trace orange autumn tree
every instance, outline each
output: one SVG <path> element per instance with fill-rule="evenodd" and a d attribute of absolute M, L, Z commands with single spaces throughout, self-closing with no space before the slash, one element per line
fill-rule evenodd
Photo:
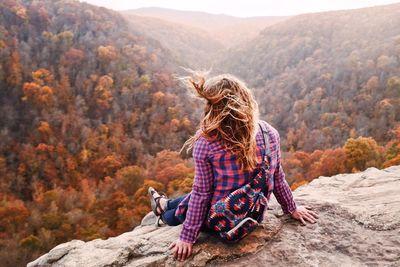
<path fill-rule="evenodd" d="M 352 138 L 348 139 L 344 147 L 346 155 L 346 162 L 348 167 L 352 168 L 353 171 L 362 171 L 369 167 L 375 166 L 377 167 L 381 167 L 383 162 L 383 148 L 379 146 L 373 138 L 369 137 L 359 137 L 356 139 Z"/>
<path fill-rule="evenodd" d="M 386 160 L 383 165 L 385 167 L 389 167 L 395 165 L 400 165 L 400 125 L 395 128 L 395 129 L 391 131 L 393 135 L 393 139 L 387 144 L 386 152 L 385 154 Z"/>
<path fill-rule="evenodd" d="M 13 197 L 4 194 L 0 194 L 0 234 L 5 235 L 12 236 L 12 234 L 19 231 L 23 226 L 30 214 L 29 210 L 26 207 L 22 201 Z"/>
<path fill-rule="evenodd" d="M 142 168 L 136 165 L 132 165 L 121 168 L 117 171 L 115 175 L 116 184 L 121 190 L 125 191 L 127 195 L 134 195 L 137 190 L 141 187 L 144 181 L 144 172 Z"/>
<path fill-rule="evenodd" d="M 113 98 L 111 90 L 114 81 L 113 80 L 110 76 L 106 75 L 100 77 L 94 91 L 94 99 L 95 103 L 99 110 L 105 110 L 110 109 Z"/>
<path fill-rule="evenodd" d="M 44 108 L 53 106 L 54 102 L 54 91 L 53 87 L 54 83 L 54 79 L 52 73 L 48 70 L 42 68 L 32 73 L 32 77 L 33 81 L 28 83 L 29 82 L 23 84 L 24 97 L 21 99 L 24 101 L 31 101 L 35 105 L 40 108 Z"/>
<path fill-rule="evenodd" d="M 20 56 L 18 52 L 16 51 L 15 51 L 11 53 L 10 58 L 10 63 L 9 70 L 10 74 L 7 78 L 7 82 L 10 86 L 15 87 L 13 86 L 18 86 L 21 84 L 22 78 L 22 73 L 20 60 Z"/>

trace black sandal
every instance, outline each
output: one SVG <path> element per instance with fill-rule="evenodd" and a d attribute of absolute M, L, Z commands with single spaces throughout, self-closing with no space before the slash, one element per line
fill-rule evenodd
<path fill-rule="evenodd" d="M 150 199 L 151 206 L 153 213 L 157 216 L 161 216 L 161 215 L 165 210 L 161 207 L 160 203 L 160 199 L 163 198 L 167 199 L 167 197 L 165 193 L 161 192 L 157 192 L 153 187 L 149 187 L 148 191 Z M 156 194 L 160 195 L 156 197 L 153 196 Z"/>
<path fill-rule="evenodd" d="M 157 220 L 156 220 L 155 224 L 157 227 L 161 227 L 162 225 L 160 223 L 160 219 L 166 226 L 167 223 L 163 220 L 162 216 L 158 216 Z"/>

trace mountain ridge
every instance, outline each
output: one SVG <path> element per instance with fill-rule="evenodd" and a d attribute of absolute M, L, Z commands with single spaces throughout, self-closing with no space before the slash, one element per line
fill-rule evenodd
<path fill-rule="evenodd" d="M 235 46 L 255 37 L 261 30 L 270 25 L 286 20 L 289 16 L 262 16 L 242 18 L 223 14 L 215 14 L 197 11 L 186 11 L 162 8 L 140 8 L 138 9 L 134 9 L 119 11 L 123 14 L 132 14 L 140 16 L 144 16 L 150 18 L 158 18 L 167 21 L 200 29 L 212 35 L 214 39 L 229 47 Z"/>
<path fill-rule="evenodd" d="M 398 85 L 400 66 L 400 4 L 387 5 L 353 10 L 336 11 L 299 15 L 268 27 L 250 42 L 231 49 L 214 65 L 219 67 L 218 71 L 229 72 L 248 82 L 249 86 L 253 88 L 256 98 L 262 103 L 280 103 L 280 105 L 260 105 L 260 114 L 267 117 L 289 141 L 283 144 L 284 149 L 311 151 L 328 147 L 341 146 L 349 138 L 360 136 L 370 136 L 382 144 L 390 139 L 389 131 L 400 121 L 400 104 L 399 100 L 400 90 Z M 339 132 L 334 127 L 341 128 Z"/>

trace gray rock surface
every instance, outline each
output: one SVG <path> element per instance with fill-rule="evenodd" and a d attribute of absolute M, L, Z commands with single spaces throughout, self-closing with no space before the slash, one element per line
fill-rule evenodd
<path fill-rule="evenodd" d="M 57 246 L 41 257 L 28 264 L 28 267 L 61 266 L 69 267 L 116 266 L 247 266 L 400 266 L 400 166 L 394 166 L 383 170 L 372 168 L 360 173 L 350 174 L 342 174 L 330 177 L 321 177 L 295 190 L 294 194 L 297 204 L 311 206 L 321 215 L 317 224 L 309 224 L 305 226 L 286 215 L 282 216 L 281 209 L 275 201 L 271 204 L 272 209 L 266 213 L 265 222 L 254 232 L 238 244 L 232 245 L 223 244 L 216 238 L 203 233 L 194 247 L 193 255 L 185 262 L 176 262 L 168 252 L 168 245 L 179 236 L 180 227 L 154 226 L 155 217 L 150 214 L 143 219 L 142 224 L 130 232 L 104 240 L 98 239 L 87 242 L 74 240 Z"/>

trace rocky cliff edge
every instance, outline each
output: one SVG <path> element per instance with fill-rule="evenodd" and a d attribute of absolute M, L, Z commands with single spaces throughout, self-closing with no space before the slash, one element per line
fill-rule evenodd
<path fill-rule="evenodd" d="M 341 174 L 330 177 L 320 177 L 294 191 L 296 202 L 301 205 L 306 204 L 313 207 L 319 214 L 320 218 L 317 224 L 309 224 L 305 226 L 286 215 L 282 216 L 280 206 L 273 200 L 271 208 L 266 214 L 265 222 L 254 232 L 238 244 L 232 245 L 223 244 L 214 237 L 202 233 L 190 258 L 183 263 L 175 261 L 168 251 L 169 244 L 177 238 L 181 227 L 154 226 L 155 218 L 150 214 L 143 219 L 142 224 L 131 231 L 105 240 L 99 239 L 86 242 L 75 240 L 58 245 L 46 254 L 28 264 L 28 267 L 61 266 L 69 267 L 120 266 L 128 267 L 141 266 L 301 266 L 400 266 L 400 166 L 394 166 L 383 170 L 370 168 L 363 172 L 351 174 Z"/>

